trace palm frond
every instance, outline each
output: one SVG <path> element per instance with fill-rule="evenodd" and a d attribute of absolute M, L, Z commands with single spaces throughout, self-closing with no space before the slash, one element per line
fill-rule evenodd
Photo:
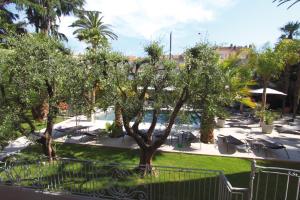
<path fill-rule="evenodd" d="M 73 32 L 74 36 L 75 34 L 79 40 L 83 40 L 90 44 L 93 46 L 101 45 L 101 44 L 105 45 L 108 41 L 106 40 L 110 39 L 115 40 L 119 37 L 110 29 L 111 25 L 107 24 L 104 24 L 103 20 L 103 16 L 100 16 L 101 12 L 97 11 L 80 11 L 77 16 L 78 18 L 75 22 L 70 25 L 70 27 L 73 27 L 78 28 Z"/>
<path fill-rule="evenodd" d="M 295 5 L 295 4 L 300 2 L 300 0 L 273 0 L 273 4 L 274 2 L 278 2 L 278 6 L 280 6 L 286 3 L 292 2 L 288 7 L 288 9 Z"/>

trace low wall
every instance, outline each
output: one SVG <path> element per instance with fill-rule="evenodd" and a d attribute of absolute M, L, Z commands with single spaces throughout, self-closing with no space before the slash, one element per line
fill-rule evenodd
<path fill-rule="evenodd" d="M 0 199 L 3 200 L 91 200 L 92 198 L 80 196 L 63 194 L 61 193 L 53 193 L 38 191 L 31 189 L 24 188 L 12 186 L 8 186 L 0 185 Z"/>

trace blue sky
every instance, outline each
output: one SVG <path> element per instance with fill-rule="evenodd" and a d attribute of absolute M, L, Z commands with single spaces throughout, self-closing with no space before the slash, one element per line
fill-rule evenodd
<path fill-rule="evenodd" d="M 127 55 L 133 55 L 140 56 L 144 55 L 143 47 L 152 40 L 159 40 L 165 47 L 166 54 L 169 48 L 169 32 L 173 31 L 173 54 L 183 53 L 184 49 L 193 45 L 200 40 L 207 40 L 214 44 L 223 45 L 245 45 L 254 44 L 257 46 L 261 46 L 267 42 L 275 43 L 280 35 L 279 28 L 288 22 L 300 20 L 300 3 L 289 9 L 285 5 L 278 7 L 270 0 L 86 0 L 87 3 L 85 8 L 89 10 L 97 10 L 102 12 L 104 16 L 104 22 L 112 25 L 112 29 L 120 38 L 116 41 L 112 41 L 112 46 L 115 51 L 119 51 Z M 61 18 L 60 25 L 60 31 L 66 34 L 69 39 L 67 46 L 71 48 L 75 53 L 80 53 L 84 52 L 86 46 L 83 42 L 79 42 L 72 34 L 74 30 L 68 26 L 76 19 L 72 16 Z"/>

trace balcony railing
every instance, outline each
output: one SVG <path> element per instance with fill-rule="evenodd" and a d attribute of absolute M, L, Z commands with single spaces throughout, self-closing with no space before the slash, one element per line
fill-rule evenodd
<path fill-rule="evenodd" d="M 299 200 L 300 180 L 300 170 L 291 169 L 274 167 L 269 167 L 257 166 L 254 160 L 252 164 L 252 168 L 250 185 L 249 190 L 249 200 L 267 200 L 271 199 L 278 200 L 276 199 L 283 200 Z"/>
<path fill-rule="evenodd" d="M 92 161 L 87 161 L 71 159 L 61 159 L 51 162 L 46 160 L 30 161 L 15 161 L 4 164 L 0 173 L 0 180 L 2 185 L 18 186 L 29 188 L 40 191 L 54 192 L 62 192 L 65 194 L 73 194 L 102 199 L 124 199 L 128 200 L 133 199 L 157 200 L 161 199 L 180 200 L 228 200 L 232 199 L 243 200 L 248 198 L 247 188 L 233 188 L 224 175 L 222 171 L 202 169 L 193 169 L 159 166 L 155 166 L 146 173 L 142 172 L 136 165 L 126 164 L 105 163 Z"/>

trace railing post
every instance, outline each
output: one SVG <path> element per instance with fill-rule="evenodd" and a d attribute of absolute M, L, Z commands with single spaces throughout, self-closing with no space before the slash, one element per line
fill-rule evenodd
<path fill-rule="evenodd" d="M 256 162 L 254 159 L 251 164 L 251 168 L 250 181 L 249 185 L 248 196 L 249 200 L 252 200 L 253 198 L 253 188 L 255 176 L 256 170 Z"/>

